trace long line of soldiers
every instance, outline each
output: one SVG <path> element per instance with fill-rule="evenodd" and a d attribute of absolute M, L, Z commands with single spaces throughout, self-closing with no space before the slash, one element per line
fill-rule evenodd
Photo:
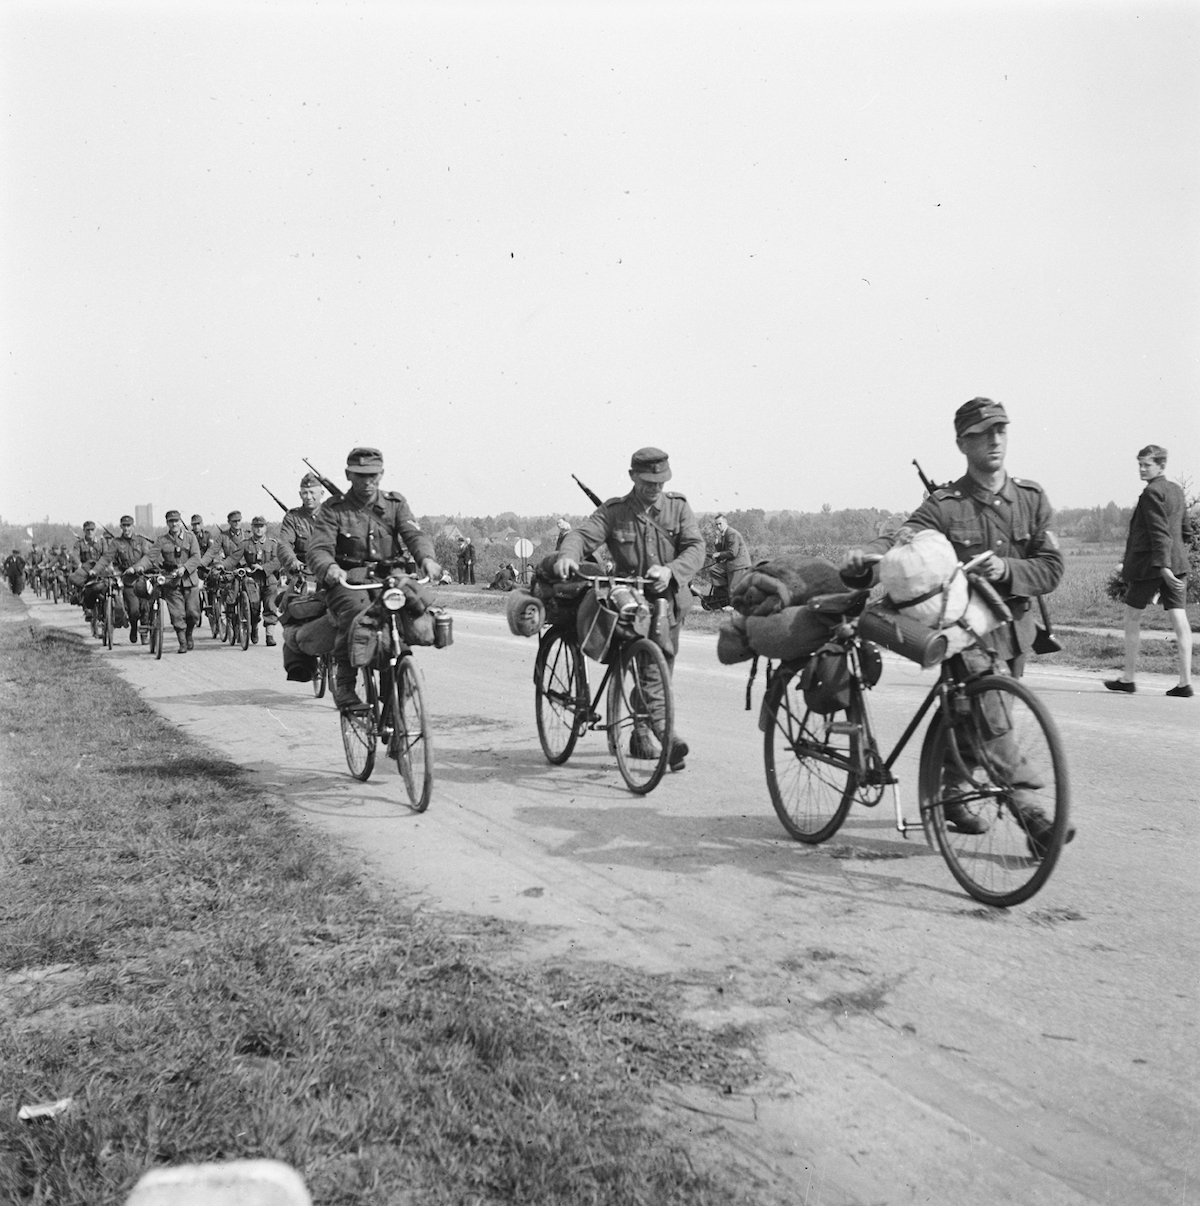
<path fill-rule="evenodd" d="M 149 599 L 143 580 L 148 573 L 165 577 L 161 589 L 181 655 L 194 648 L 194 631 L 201 620 L 201 585 L 219 592 L 219 604 L 231 612 L 234 599 L 225 576 L 244 568 L 251 609 L 250 642 L 258 643 L 260 623 L 265 627 L 265 644 L 274 647 L 278 615 L 275 602 L 281 575 L 302 573 L 311 524 L 324 496 L 321 481 L 311 472 L 300 479 L 300 506 L 286 510 L 278 538 L 267 536 L 265 516 L 253 516 L 248 532 L 242 525 L 242 512 L 233 510 L 215 536 L 204 526 L 203 517 L 194 513 L 187 529 L 178 510 L 166 512 L 167 531 L 153 540 L 135 532 L 133 516 L 121 516 L 118 534 L 97 535 L 95 522 L 88 520 L 72 549 L 56 545 L 45 555 L 35 547 L 26 561 L 16 549 L 3 565 L 13 584 L 16 558 L 35 573 L 58 572 L 77 589 L 87 618 L 100 605 L 110 577 L 119 578 L 131 643 L 146 642 Z"/>

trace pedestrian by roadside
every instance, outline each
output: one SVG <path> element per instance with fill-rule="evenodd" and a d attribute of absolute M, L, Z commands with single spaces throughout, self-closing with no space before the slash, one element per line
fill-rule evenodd
<path fill-rule="evenodd" d="M 460 542 L 457 559 L 458 574 L 459 584 L 475 585 L 475 550 L 471 538 L 464 536 L 459 538 Z"/>
<path fill-rule="evenodd" d="M 718 514 L 713 522 L 717 535 L 713 557 L 714 565 L 721 567 L 713 577 L 725 576 L 728 596 L 732 597 L 740 581 L 752 564 L 748 548 L 744 538 L 740 532 L 730 526 L 724 514 Z"/>
<path fill-rule="evenodd" d="M 567 535 L 571 530 L 571 525 L 565 517 L 560 517 L 557 521 L 556 525 L 558 530 L 555 547 L 556 552 L 560 550 Z"/>
<path fill-rule="evenodd" d="M 1140 652 L 1140 626 L 1144 609 L 1158 599 L 1171 621 L 1177 648 L 1180 681 L 1165 694 L 1177 698 L 1191 698 L 1194 694 L 1191 682 L 1192 636 L 1186 608 L 1188 558 L 1185 536 L 1186 502 L 1182 487 L 1166 478 L 1167 449 L 1151 443 L 1137 453 L 1138 473 L 1145 486 L 1131 517 L 1122 569 L 1127 588 L 1125 595 L 1124 664 L 1120 677 L 1105 681 L 1106 688 L 1117 693 L 1134 693 Z"/>

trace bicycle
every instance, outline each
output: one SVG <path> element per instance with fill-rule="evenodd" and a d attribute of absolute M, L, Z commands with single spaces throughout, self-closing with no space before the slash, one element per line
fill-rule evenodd
<path fill-rule="evenodd" d="M 227 600 L 226 606 L 229 644 L 238 644 L 244 652 L 249 649 L 251 634 L 251 607 L 247 577 L 251 571 L 246 567 L 238 567 L 224 578 L 232 590 L 232 598 Z"/>
<path fill-rule="evenodd" d="M 428 808 L 433 786 L 433 750 L 422 677 L 410 647 L 403 638 L 400 616 L 408 601 L 401 585 L 406 575 L 389 572 L 381 581 L 359 584 L 345 584 L 347 589 L 380 593 L 378 603 L 387 622 L 388 647 L 385 653 L 382 645 L 374 663 L 360 668 L 365 705 L 359 709 L 339 709 L 339 721 L 347 765 L 353 777 L 365 782 L 374 770 L 378 743 L 384 744 L 385 756 L 393 759 L 403 780 L 411 810 L 419 814 Z"/>
<path fill-rule="evenodd" d="M 605 672 L 593 698 L 591 693 L 586 659 L 572 609 L 566 609 L 542 630 L 534 666 L 535 714 L 540 744 L 547 761 L 555 766 L 567 763 L 583 731 L 603 730 L 627 788 L 635 794 L 648 794 L 660 783 L 670 760 L 674 713 L 673 689 L 666 658 L 657 642 L 619 623 L 615 626 Z M 644 577 L 573 578 L 572 586 L 586 582 L 602 608 L 620 590 L 644 592 L 650 581 Z M 607 691 L 606 720 L 597 711 Z"/>
<path fill-rule="evenodd" d="M 111 650 L 113 646 L 116 613 L 120 598 L 120 583 L 115 573 L 109 572 L 104 575 L 103 593 L 95 598 L 92 613 L 92 633 L 101 641 L 105 648 Z"/>
<path fill-rule="evenodd" d="M 945 658 L 946 634 L 933 632 L 920 651 L 898 640 L 898 622 L 864 609 L 870 592 L 861 590 L 813 599 L 807 607 L 841 618 L 827 643 L 815 654 L 770 667 L 760 722 L 764 735 L 764 762 L 768 789 L 778 818 L 791 836 L 810 845 L 828 841 L 842 825 L 854 800 L 872 808 L 892 789 L 897 831 L 905 838 L 919 823 L 930 846 L 938 848 L 956 881 L 969 895 L 990 906 L 1009 907 L 1031 898 L 1049 879 L 1068 836 L 1069 794 L 1068 768 L 1058 730 L 1046 707 L 1022 681 L 997 673 L 994 654 L 985 674 L 972 673 L 961 651 Z M 940 661 L 940 675 L 889 754 L 882 756 L 873 728 L 866 693 L 878 678 L 881 665 L 875 640 L 931 667 Z M 937 705 L 921 748 L 918 778 L 919 822 L 905 818 L 893 766 L 926 715 Z M 840 667 L 840 680 L 832 698 L 801 679 L 812 659 L 824 656 Z M 978 591 L 980 580 L 967 574 Z"/>
<path fill-rule="evenodd" d="M 201 587 L 201 611 L 209 626 L 211 635 L 216 640 L 223 640 L 223 630 L 224 610 L 220 598 L 219 585 L 221 580 L 219 571 L 211 570 L 206 574 Z"/>

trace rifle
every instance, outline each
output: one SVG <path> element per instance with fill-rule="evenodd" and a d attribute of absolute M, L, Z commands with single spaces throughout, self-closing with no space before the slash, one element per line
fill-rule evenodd
<path fill-rule="evenodd" d="M 321 484 L 331 495 L 335 500 L 343 497 L 344 492 L 336 485 L 331 481 L 323 476 L 307 458 L 301 458 L 306 465 L 310 468 Z"/>
<path fill-rule="evenodd" d="M 573 473 L 571 475 L 573 479 L 593 504 L 597 507 L 603 506 L 602 500 Z"/>
<path fill-rule="evenodd" d="M 290 509 L 264 485 L 261 486 L 286 514 Z"/>
<path fill-rule="evenodd" d="M 913 458 L 912 463 L 916 468 L 920 479 L 928 494 L 932 495 L 939 487 L 928 478 L 921 468 L 917 460 Z"/>

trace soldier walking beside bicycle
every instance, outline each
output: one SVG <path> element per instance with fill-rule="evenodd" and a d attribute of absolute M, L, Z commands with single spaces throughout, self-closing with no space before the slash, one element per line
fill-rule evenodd
<path fill-rule="evenodd" d="M 266 518 L 256 515 L 251 522 L 251 534 L 222 562 L 222 568 L 228 571 L 243 568 L 253 571 L 247 579 L 251 612 L 250 642 L 258 643 L 260 617 L 266 629 L 265 643 L 268 647 L 276 645 L 274 630 L 278 617 L 273 598 L 278 582 L 278 571 L 280 567 L 280 541 L 266 536 Z"/>
<path fill-rule="evenodd" d="M 345 472 L 351 488 L 338 499 L 327 500 L 317 511 L 308 543 L 306 558 L 309 571 L 327 588 L 328 610 L 338 626 L 334 650 L 333 698 L 339 709 L 356 709 L 364 706 L 355 689 L 356 671 L 350 661 L 347 640 L 353 619 L 373 604 L 369 592 L 348 590 L 346 585 L 370 582 L 375 563 L 395 560 L 406 547 L 422 570 L 433 582 L 441 578 L 441 568 L 436 560 L 432 540 L 420 529 L 404 496 L 378 488 L 385 468 L 380 449 L 356 446 L 348 455 Z"/>
<path fill-rule="evenodd" d="M 684 620 L 693 603 L 689 584 L 704 563 L 705 541 L 688 501 L 682 494 L 664 492 L 663 485 L 673 477 L 666 452 L 649 446 L 633 453 L 629 473 L 634 488 L 625 496 L 608 499 L 583 523 L 566 533 L 558 552 L 557 571 L 564 580 L 579 569 L 579 563 L 603 543 L 610 550 L 617 575 L 649 578 L 656 593 L 667 597 L 671 605 L 670 651 L 664 649 L 669 674 L 673 672 L 674 658 Z M 675 732 L 670 737 L 669 765 L 672 771 L 683 770 L 689 747 Z M 653 716 L 662 697 L 661 685 L 656 699 L 653 684 L 646 684 L 647 703 Z M 635 751 L 634 756 L 658 757 L 657 751 Z M 634 733 L 632 742 L 649 741 L 649 735 Z"/>
<path fill-rule="evenodd" d="M 956 443 L 968 463 L 965 476 L 932 492 L 895 535 L 886 535 L 847 553 L 842 568 L 861 572 L 865 555 L 884 553 L 908 532 L 932 528 L 948 537 L 961 563 L 987 553 L 975 571 L 994 585 L 1014 617 L 981 639 L 1015 678 L 1022 676 L 1027 653 L 1032 648 L 1037 632 L 1031 599 L 1054 591 L 1064 574 L 1064 562 L 1056 536 L 1050 527 L 1054 511 L 1040 484 L 1008 475 L 1005 468 L 1009 420 L 1003 404 L 978 396 L 959 407 L 954 416 Z M 1017 803 L 1035 839 L 1040 815 L 1035 783 L 1019 787 Z M 965 809 L 945 806 L 946 822 L 962 833 L 984 832 L 985 823 Z M 985 651 L 972 647 L 961 654 L 968 668 L 978 674 L 989 669 L 990 659 Z M 1008 750 L 1004 756 L 1018 776 L 1021 759 L 1020 750 Z"/>
<path fill-rule="evenodd" d="M 99 578 L 111 567 L 112 571 L 121 577 L 123 601 L 130 628 L 129 643 L 137 643 L 139 635 L 138 625 L 142 610 L 142 601 L 135 592 L 133 585 L 133 570 L 145 555 L 151 543 L 143 536 L 134 532 L 134 520 L 132 516 L 125 515 L 120 518 L 119 534 L 108 541 L 104 552 L 94 565 L 92 575 Z"/>
<path fill-rule="evenodd" d="M 168 577 L 162 588 L 162 598 L 166 602 L 171 623 L 178 640 L 178 653 L 183 654 L 194 648 L 193 630 L 200 619 L 199 595 L 197 571 L 201 560 L 201 553 L 195 535 L 184 527 L 180 512 L 173 509 L 166 512 L 167 532 L 153 542 L 134 569 L 145 571 L 152 570 Z"/>

